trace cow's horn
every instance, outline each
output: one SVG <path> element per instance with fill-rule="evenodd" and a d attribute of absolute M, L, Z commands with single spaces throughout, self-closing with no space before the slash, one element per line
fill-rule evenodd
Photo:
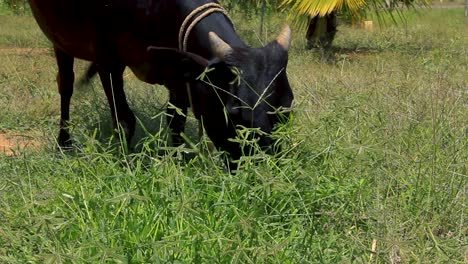
<path fill-rule="evenodd" d="M 232 47 L 221 39 L 217 34 L 213 32 L 209 32 L 209 39 L 211 46 L 211 48 L 214 53 L 217 57 L 221 59 L 226 58 L 224 57 L 232 52 Z"/>
<path fill-rule="evenodd" d="M 277 36 L 276 40 L 287 52 L 289 50 L 291 43 L 291 30 L 289 26 L 287 25 L 285 25 L 282 30 L 278 37 Z"/>

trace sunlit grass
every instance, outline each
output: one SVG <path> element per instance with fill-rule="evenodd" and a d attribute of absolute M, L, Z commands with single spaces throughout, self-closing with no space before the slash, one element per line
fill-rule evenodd
<path fill-rule="evenodd" d="M 125 74 L 126 88 L 132 106 L 141 122 L 135 141 L 137 151 L 127 155 L 121 154 L 114 140 L 107 102 L 98 81 L 86 89 L 76 89 L 72 104 L 72 133 L 77 142 L 76 151 L 64 154 L 56 149 L 55 138 L 58 132 L 59 102 L 55 78 L 55 59 L 49 54 L 0 55 L 0 132 L 9 131 L 32 135 L 41 143 L 41 149 L 22 149 L 17 156 L 0 155 L 0 263 L 88 263 L 110 262 L 155 263 L 161 262 L 198 263 L 214 262 L 265 263 L 466 263 L 467 228 L 465 206 L 467 201 L 468 117 L 466 25 L 459 10 L 433 10 L 422 16 L 410 16 L 406 27 L 382 27 L 370 32 L 349 26 L 340 26 L 331 60 L 302 49 L 305 45 L 299 33 L 295 33 L 288 71 L 297 102 L 293 121 L 278 132 L 284 143 L 284 154 L 275 157 L 263 154 L 243 158 L 239 172 L 230 174 L 225 170 L 220 153 L 170 147 L 167 142 L 164 110 L 167 98 L 165 88 L 141 83 L 129 72 Z M 24 46 L 43 47 L 41 34 L 30 17 L 0 17 L 0 47 Z M 272 17 L 265 38 L 251 37 L 256 25 L 243 23 L 234 16 L 239 31 L 254 45 L 273 38 L 283 21 Z M 196 145 L 196 121 L 190 118 L 187 133 Z M 86 63 L 78 62 L 76 72 L 79 77 Z M 17 23 L 28 25 L 23 32 Z M 442 24 L 452 25 L 444 31 Z"/>

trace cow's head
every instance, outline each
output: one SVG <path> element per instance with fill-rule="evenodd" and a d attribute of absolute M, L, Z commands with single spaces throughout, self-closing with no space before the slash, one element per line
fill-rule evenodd
<path fill-rule="evenodd" d="M 242 154 L 242 149 L 230 139 L 236 137 L 236 128 L 242 127 L 251 128 L 258 128 L 263 132 L 259 136 L 259 146 L 268 151 L 274 141 L 267 135 L 272 132 L 276 124 L 284 118 L 293 101 L 293 94 L 287 78 L 286 69 L 291 38 L 291 30 L 287 25 L 276 39 L 262 48 L 240 48 L 232 47 L 211 31 L 209 35 L 212 50 L 216 58 L 209 61 L 197 55 L 172 49 L 151 47 L 148 50 L 155 59 L 167 61 L 164 67 L 166 72 L 164 78 L 168 80 L 182 80 L 190 82 L 191 94 L 195 116 L 203 121 L 206 132 L 217 148 L 227 151 L 236 159 Z"/>

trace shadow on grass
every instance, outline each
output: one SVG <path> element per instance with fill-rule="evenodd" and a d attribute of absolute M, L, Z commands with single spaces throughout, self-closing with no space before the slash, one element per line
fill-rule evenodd
<path fill-rule="evenodd" d="M 71 133 L 74 142 L 74 146 L 71 151 L 66 151 L 66 154 L 71 156 L 80 155 L 84 153 L 92 153 L 109 154 L 115 158 L 122 159 L 122 155 L 139 156 L 164 157 L 178 157 L 177 162 L 186 163 L 196 155 L 196 150 L 192 150 L 186 143 L 184 147 L 173 147 L 170 135 L 170 131 L 166 119 L 166 104 L 155 106 L 146 106 L 140 103 L 131 106 L 137 119 L 135 133 L 131 141 L 130 146 L 125 146 L 121 143 L 126 141 L 113 125 L 110 110 L 104 98 L 100 98 L 98 103 L 86 106 L 80 109 L 73 114 L 72 119 L 78 115 L 79 119 L 74 126 Z M 195 119 L 188 117 L 185 132 L 191 141 L 197 143 L 198 125 Z"/>

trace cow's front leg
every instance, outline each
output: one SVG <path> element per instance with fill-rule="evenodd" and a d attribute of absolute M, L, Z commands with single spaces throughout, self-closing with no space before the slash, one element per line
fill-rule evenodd
<path fill-rule="evenodd" d="M 115 127 L 119 128 L 119 131 L 123 129 L 127 145 L 130 146 L 130 143 L 135 131 L 136 120 L 134 114 L 128 105 L 125 93 L 123 87 L 123 73 L 126 65 L 114 63 L 109 68 L 105 65 L 98 65 L 98 72 L 108 100 L 111 111 L 113 122 Z"/>
<path fill-rule="evenodd" d="M 60 126 L 59 135 L 57 140 L 60 147 L 66 149 L 71 147 L 71 137 L 68 130 L 68 124 L 70 117 L 70 103 L 73 92 L 74 76 L 73 63 L 74 65 L 74 58 L 68 55 L 57 47 L 55 47 L 54 50 L 58 67 L 57 81 L 58 87 L 59 92 L 61 100 L 61 111 Z"/>

